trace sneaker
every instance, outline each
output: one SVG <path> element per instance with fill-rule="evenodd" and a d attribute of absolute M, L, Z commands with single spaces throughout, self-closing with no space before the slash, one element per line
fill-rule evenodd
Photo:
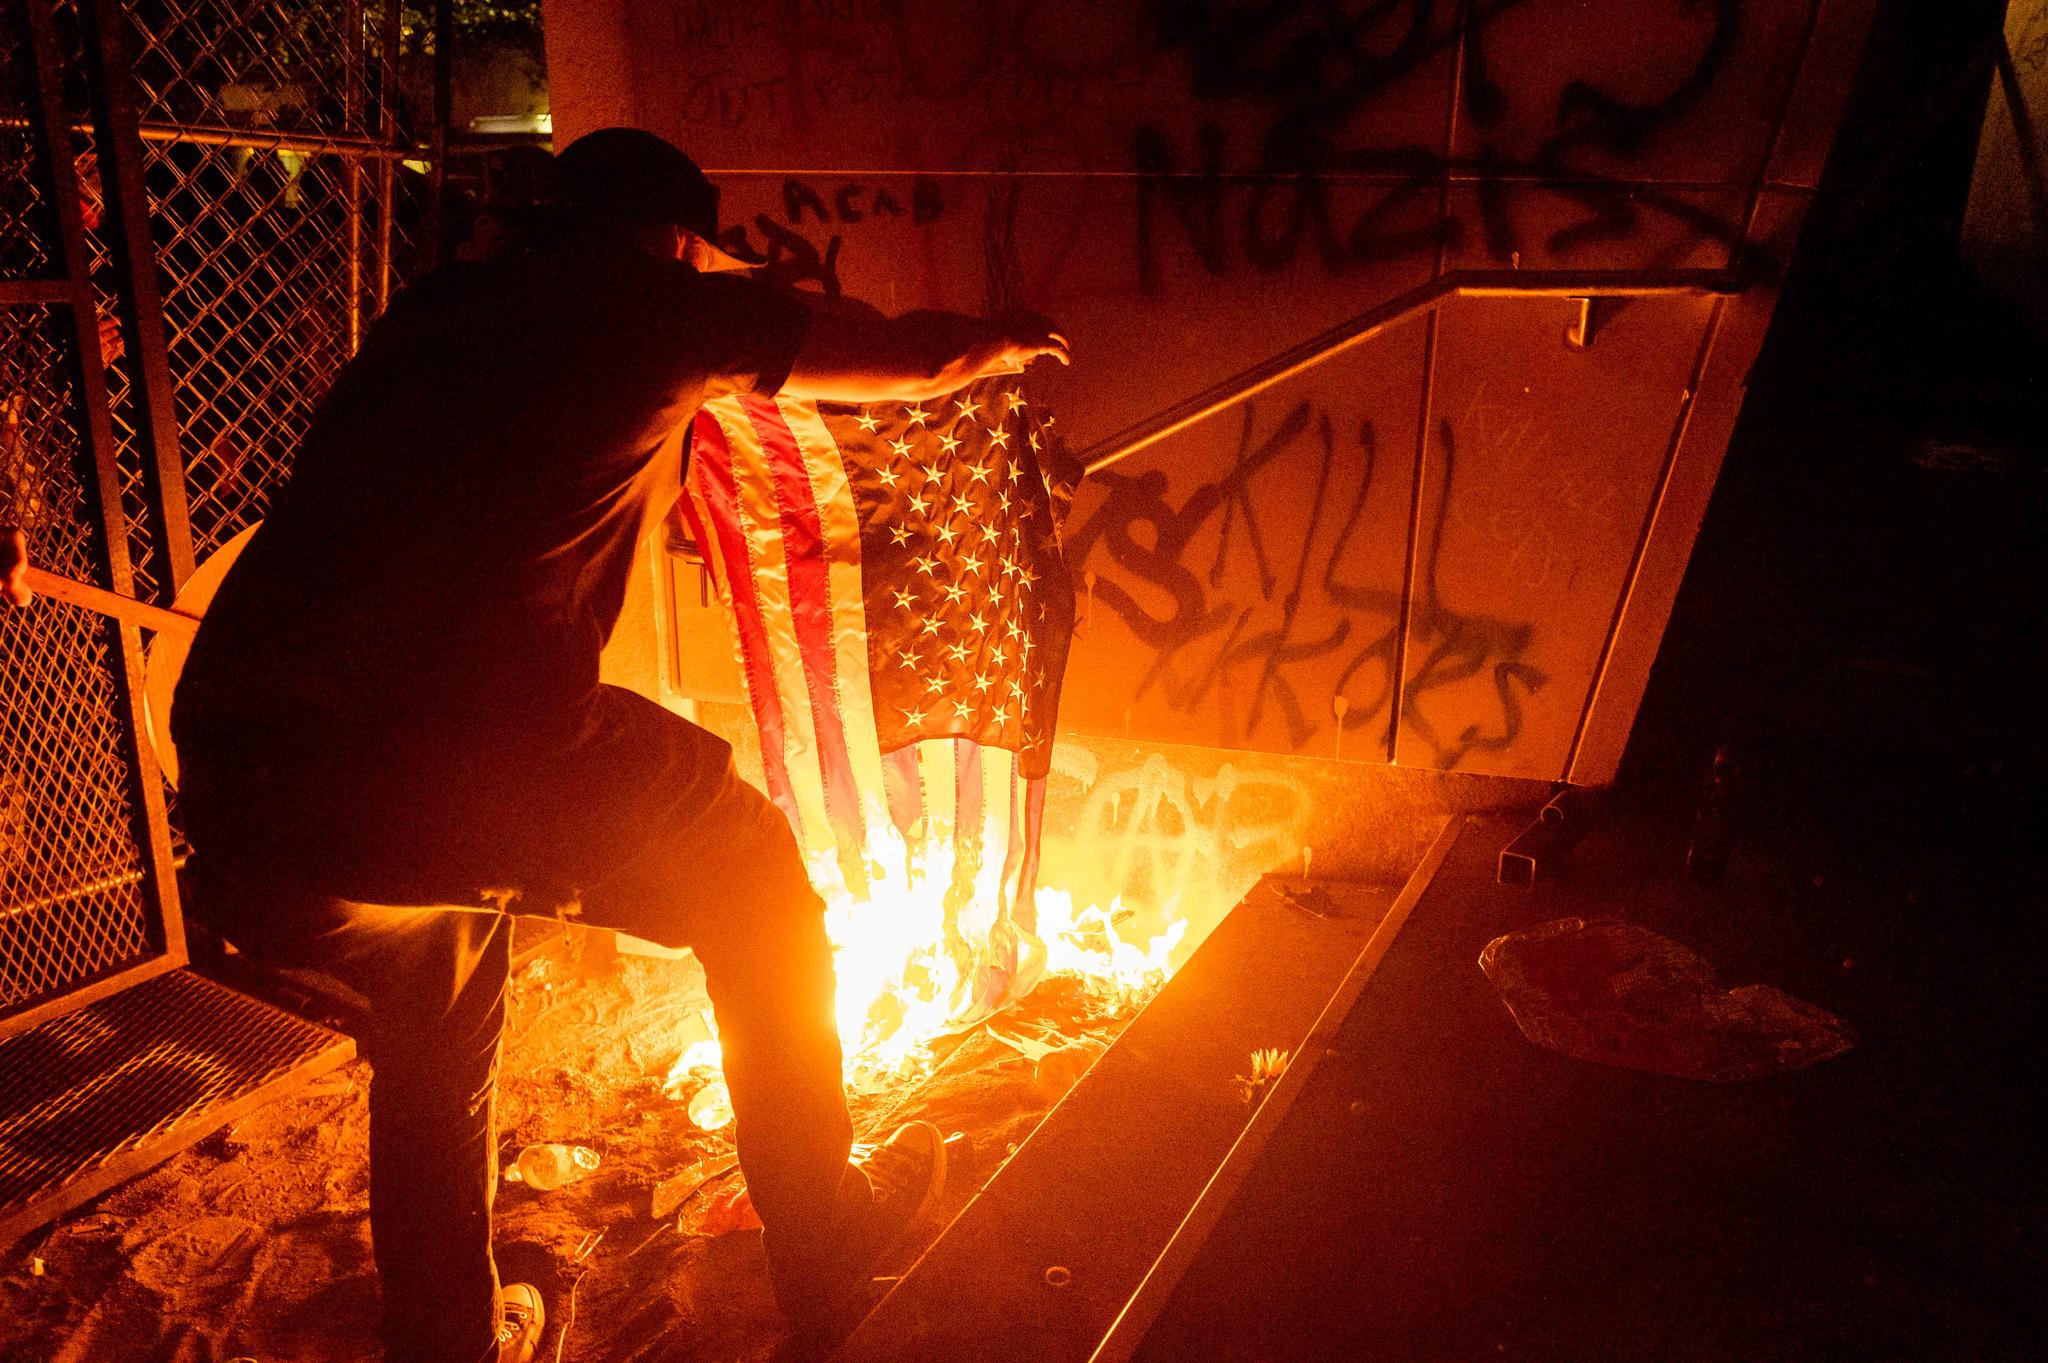
<path fill-rule="evenodd" d="M 943 1138 L 937 1127 L 922 1121 L 905 1124 L 879 1145 L 855 1145 L 850 1164 L 867 1180 L 867 1206 L 851 1213 L 858 1221 L 845 1227 L 827 1251 L 827 1261 L 798 1267 L 771 1255 L 776 1294 L 793 1332 L 773 1355 L 774 1363 L 815 1363 L 828 1357 L 871 1309 L 873 1304 L 871 1276 L 876 1266 L 903 1243 L 910 1231 L 931 1215 L 943 1190 L 946 1158 Z"/>
<path fill-rule="evenodd" d="M 928 1122 L 914 1121 L 899 1127 L 885 1142 L 875 1146 L 855 1146 L 851 1163 L 867 1177 L 872 1200 L 863 1246 L 871 1264 L 899 1247 L 909 1232 L 933 1214 L 944 1188 L 946 1168 L 945 1140 L 937 1127 Z"/>
<path fill-rule="evenodd" d="M 524 1283 L 504 1285 L 500 1292 L 500 1323 L 498 1329 L 495 1363 L 532 1363 L 538 1349 L 545 1318 L 542 1300 L 536 1287 Z"/>

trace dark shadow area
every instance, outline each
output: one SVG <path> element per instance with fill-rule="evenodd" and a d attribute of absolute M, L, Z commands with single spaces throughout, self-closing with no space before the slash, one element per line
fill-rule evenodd
<path fill-rule="evenodd" d="M 1170 1303 L 1141 1358 L 1998 1359 L 2031 1356 L 2040 1332 L 2042 1190 L 2027 1101 L 2034 1065 L 2043 752 L 2038 665 L 2048 484 L 2048 355 L 1957 261 L 1957 243 L 2002 4 L 1885 4 L 1711 506 L 1625 762 L 1612 825 L 1581 848 L 1566 876 L 1527 892 L 1494 885 L 1488 857 L 1461 848 L 1371 984 L 1363 1003 Z M 1563 1059 L 1524 1041 L 1474 960 L 1492 937 L 1560 916 L 1612 914 L 1686 943 L 1735 984 L 1770 983 L 1846 1018 L 1861 1035 L 1853 1052 L 1808 1070 L 1744 1084 L 1710 1085 Z"/>

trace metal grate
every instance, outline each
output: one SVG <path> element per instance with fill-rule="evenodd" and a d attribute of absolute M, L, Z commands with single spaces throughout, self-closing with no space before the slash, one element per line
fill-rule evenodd
<path fill-rule="evenodd" d="M 0 1010 L 142 955 L 149 946 L 134 811 L 114 669 L 119 665 L 107 621 L 83 611 L 47 603 L 29 611 L 0 611 L 0 786 Z M 86 460 L 71 414 L 76 411 L 50 309 L 0 308 L 0 400 L 7 408 L 0 430 L 0 517 L 28 529 L 40 560 L 67 576 L 107 585 L 81 470 Z"/>
<path fill-rule="evenodd" d="M 268 1090 L 344 1062 L 354 1054 L 352 1044 L 337 1034 L 186 971 L 172 971 L 0 1043 L 0 1241 L 88 1197 L 213 1129 L 268 1095 Z"/>

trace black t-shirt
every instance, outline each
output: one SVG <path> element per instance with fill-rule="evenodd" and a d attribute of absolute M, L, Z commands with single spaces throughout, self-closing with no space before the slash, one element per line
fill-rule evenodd
<path fill-rule="evenodd" d="M 407 291 L 376 326 L 318 411 L 288 483 L 209 610 L 176 696 L 174 729 L 187 762 L 217 756 L 345 769 L 352 757 L 385 766 L 481 743 L 542 756 L 574 745 L 596 703 L 599 653 L 618 617 L 636 545 L 680 490 L 689 421 L 705 399 L 732 392 L 774 393 L 788 376 L 809 317 L 801 303 L 758 282 L 635 255 L 571 249 L 440 272 Z"/>

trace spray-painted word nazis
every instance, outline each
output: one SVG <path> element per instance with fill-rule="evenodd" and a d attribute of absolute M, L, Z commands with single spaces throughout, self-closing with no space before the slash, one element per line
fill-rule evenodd
<path fill-rule="evenodd" d="M 1157 292 L 1165 223 L 1176 223 L 1204 268 L 1221 275 L 1239 260 L 1272 271 L 1310 250 L 1332 271 L 1419 250 L 1458 245 L 1466 229 L 1463 200 L 1439 213 L 1438 197 L 1449 174 L 1469 195 L 1489 257 L 1506 263 L 1523 249 L 1508 185 L 1536 179 L 1577 207 L 1580 216 L 1548 233 L 1541 246 L 1555 256 L 1638 233 L 1645 211 L 1676 221 L 1687 237 L 1738 245 L 1742 227 L 1705 207 L 1699 197 L 1631 181 L 1600 168 L 1644 153 L 1654 132 L 1698 102 L 1726 68 L 1735 47 L 1742 0 L 1700 4 L 1696 57 L 1657 97 L 1633 103 L 1582 79 L 1564 84 L 1548 131 L 1531 152 L 1509 152 L 1532 131 L 1510 119 L 1508 98 L 1488 65 L 1487 25 L 1525 0 L 1456 4 L 1447 24 L 1431 0 L 1410 0 L 1406 24 L 1390 49 L 1383 40 L 1405 9 L 1398 5 L 1272 4 L 1248 7 L 1207 0 L 1157 0 L 1150 6 L 1160 45 L 1192 58 L 1194 93 L 1205 101 L 1248 100 L 1271 111 L 1262 139 L 1250 159 L 1233 161 L 1230 133 L 1214 121 L 1201 124 L 1191 155 L 1162 127 L 1137 126 L 1131 151 L 1138 178 L 1136 249 L 1141 288 Z M 1396 94 L 1431 61 L 1449 62 L 1462 33 L 1462 70 L 1458 85 L 1460 145 L 1388 144 L 1375 125 L 1376 103 Z"/>

